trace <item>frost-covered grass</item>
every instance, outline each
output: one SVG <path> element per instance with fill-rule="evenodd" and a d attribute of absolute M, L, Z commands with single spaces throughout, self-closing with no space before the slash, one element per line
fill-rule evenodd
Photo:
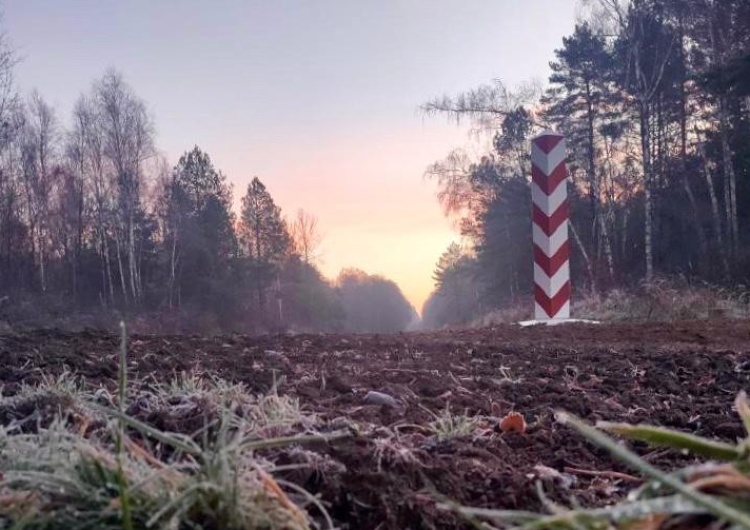
<path fill-rule="evenodd" d="M 572 296 L 571 316 L 578 319 L 602 321 L 662 322 L 719 318 L 750 318 L 750 288 L 740 285 L 728 288 L 676 278 L 672 279 L 660 279 L 627 288 L 617 288 L 604 291 L 594 291 L 577 288 Z M 532 318 L 533 299 L 527 297 L 511 306 L 490 311 L 472 323 L 472 327 L 483 327 L 501 324 L 513 324 Z"/>
<path fill-rule="evenodd" d="M 742 285 L 729 289 L 701 283 L 696 284 L 677 280 L 655 280 L 630 290 L 614 289 L 604 293 L 580 292 L 574 297 L 571 312 L 578 318 L 611 321 L 665 321 L 698 320 L 710 318 L 750 318 L 750 291 Z"/>
<path fill-rule="evenodd" d="M 315 527 L 308 512 L 289 498 L 306 499 L 305 506 L 312 507 L 320 523 L 333 527 L 320 501 L 297 486 L 274 479 L 275 463 L 258 453 L 265 449 L 286 446 L 300 446 L 307 442 L 335 439 L 344 433 L 320 434 L 315 431 L 315 417 L 302 411 L 296 399 L 273 392 L 263 396 L 253 395 L 244 386 L 197 373 L 179 375 L 167 383 L 126 382 L 123 346 L 117 396 L 104 389 L 86 389 L 71 371 L 54 378 L 43 375 L 37 384 L 23 384 L 13 395 L 0 397 L 0 412 L 5 420 L 0 428 L 0 528 L 48 529 L 52 530 L 161 528 L 168 529 L 305 529 Z M 182 424 L 199 427 L 189 432 L 169 432 L 154 425 L 165 418 L 170 421 L 191 419 Z"/>
<path fill-rule="evenodd" d="M 452 412 L 449 407 L 437 413 L 425 409 L 432 415 L 433 419 L 429 422 L 427 426 L 439 440 L 465 436 L 470 436 L 474 434 L 478 431 L 480 426 L 478 418 L 470 416 L 466 413 L 461 414 Z"/>

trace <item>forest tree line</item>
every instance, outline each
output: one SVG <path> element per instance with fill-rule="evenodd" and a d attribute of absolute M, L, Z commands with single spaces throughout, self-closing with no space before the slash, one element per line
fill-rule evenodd
<path fill-rule="evenodd" d="M 530 139 L 547 128 L 565 135 L 568 149 L 571 255 L 571 270 L 574 291 L 610 289 L 678 276 L 732 287 L 750 280 L 750 2 L 743 0 L 587 0 L 580 22 L 556 51 L 544 88 L 532 83 L 512 90 L 498 81 L 457 96 L 436 98 L 423 106 L 424 112 L 469 120 L 478 131 L 493 131 L 491 152 L 475 161 L 458 149 L 429 168 L 427 173 L 439 183 L 439 199 L 446 213 L 458 221 L 464 243 L 447 248 L 435 270 L 436 289 L 424 307 L 423 319 L 428 326 L 466 323 L 490 309 L 509 306 L 528 299 L 533 286 L 530 185 Z"/>
<path fill-rule="evenodd" d="M 196 147 L 184 153 L 172 168 L 157 149 L 154 120 L 145 104 L 117 71 L 108 71 L 77 99 L 67 128 L 39 92 L 19 95 L 13 77 L 16 58 L 7 40 L 0 41 L 0 320 L 31 325 L 77 323 L 108 326 L 122 316 L 149 321 L 149 329 L 272 331 L 277 330 L 390 332 L 404 330 L 415 319 L 415 312 L 394 282 L 353 269 L 343 270 L 335 283 L 324 279 L 317 266 L 317 251 L 322 238 L 315 215 L 301 210 L 288 221 L 261 180 L 254 177 L 242 195 L 240 212 L 233 212 L 233 189 L 207 153 Z"/>

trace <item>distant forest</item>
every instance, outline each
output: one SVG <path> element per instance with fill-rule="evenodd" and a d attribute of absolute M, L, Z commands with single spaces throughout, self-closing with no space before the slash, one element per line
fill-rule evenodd
<path fill-rule="evenodd" d="M 343 270 L 334 283 L 325 280 L 315 264 L 321 238 L 315 215 L 301 210 L 286 220 L 264 183 L 254 177 L 243 194 L 239 215 L 232 211 L 233 191 L 224 174 L 214 165 L 208 154 L 196 147 L 184 153 L 173 168 L 159 153 L 155 143 L 154 122 L 144 103 L 116 70 L 108 72 L 77 100 L 68 127 L 63 126 L 54 109 L 36 91 L 25 97 L 17 92 L 13 76 L 16 58 L 7 39 L 0 41 L 0 324 L 13 326 L 110 327 L 124 316 L 139 330 L 198 332 L 235 330 L 248 332 L 307 331 L 395 332 L 410 327 L 418 316 L 394 282 L 353 269 Z"/>
<path fill-rule="evenodd" d="M 492 151 L 474 161 L 459 149 L 427 170 L 440 186 L 439 199 L 447 215 L 457 220 L 464 242 L 448 247 L 435 270 L 436 290 L 424 306 L 423 321 L 430 327 L 468 323 L 492 308 L 506 307 L 528 299 L 533 285 L 530 188 L 530 138 L 547 128 L 566 135 L 569 159 L 571 222 L 571 271 L 574 293 L 636 285 L 676 277 L 731 287 L 750 280 L 750 4 L 749 0 L 587 0 L 581 21 L 555 52 L 547 84 L 510 89 L 498 81 L 463 94 L 438 98 L 423 105 L 424 112 L 469 121 L 476 130 L 493 132 Z"/>

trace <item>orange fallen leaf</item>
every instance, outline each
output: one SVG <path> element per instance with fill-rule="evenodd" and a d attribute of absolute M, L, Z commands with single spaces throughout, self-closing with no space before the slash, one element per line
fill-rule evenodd
<path fill-rule="evenodd" d="M 526 428 L 527 426 L 523 415 L 514 411 L 507 414 L 499 423 L 500 430 L 504 432 L 516 432 L 522 434 L 526 432 Z"/>

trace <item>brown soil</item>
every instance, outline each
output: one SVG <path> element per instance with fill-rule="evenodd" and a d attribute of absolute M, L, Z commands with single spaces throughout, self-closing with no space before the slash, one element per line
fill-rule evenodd
<path fill-rule="evenodd" d="M 750 321 L 725 321 L 671 324 L 573 325 L 549 328 L 496 327 L 490 329 L 392 335 L 227 336 L 215 337 L 134 336 L 129 347 L 130 377 L 166 380 L 181 371 L 201 370 L 243 383 L 256 392 L 267 392 L 277 380 L 280 392 L 295 395 L 331 429 L 349 422 L 368 426 L 365 434 L 300 451 L 285 449 L 272 455 L 279 464 L 320 459 L 314 469 L 291 471 L 284 477 L 319 495 L 340 527 L 354 529 L 456 528 L 462 524 L 452 515 L 436 508 L 436 493 L 461 504 L 492 508 L 541 509 L 535 482 L 546 474 L 541 464 L 575 478 L 572 485 L 558 479 L 544 478 L 545 491 L 552 499 L 569 504 L 572 498 L 584 505 L 601 505 L 617 499 L 636 483 L 621 478 L 585 472 L 612 471 L 631 473 L 552 418 L 556 408 L 572 412 L 591 422 L 603 420 L 656 423 L 734 442 L 744 432 L 732 409 L 733 399 L 750 379 Z M 115 386 L 118 338 L 108 334 L 41 331 L 0 337 L 0 382 L 4 395 L 14 394 L 22 381 L 35 382 L 44 373 L 56 374 L 67 368 L 81 374 L 91 386 Z M 481 418 L 473 435 L 440 440 L 424 427 L 444 408 Z M 498 417 L 512 410 L 522 413 L 529 427 L 525 434 L 503 433 L 496 428 Z M 667 469 L 689 461 L 684 455 L 636 446 L 652 463 Z M 370 390 L 385 393 L 398 400 L 399 407 L 365 403 L 364 397 Z M 16 411 L 0 411 L 1 422 L 17 421 Z M 157 426 L 180 429 L 180 423 L 163 422 Z"/>

